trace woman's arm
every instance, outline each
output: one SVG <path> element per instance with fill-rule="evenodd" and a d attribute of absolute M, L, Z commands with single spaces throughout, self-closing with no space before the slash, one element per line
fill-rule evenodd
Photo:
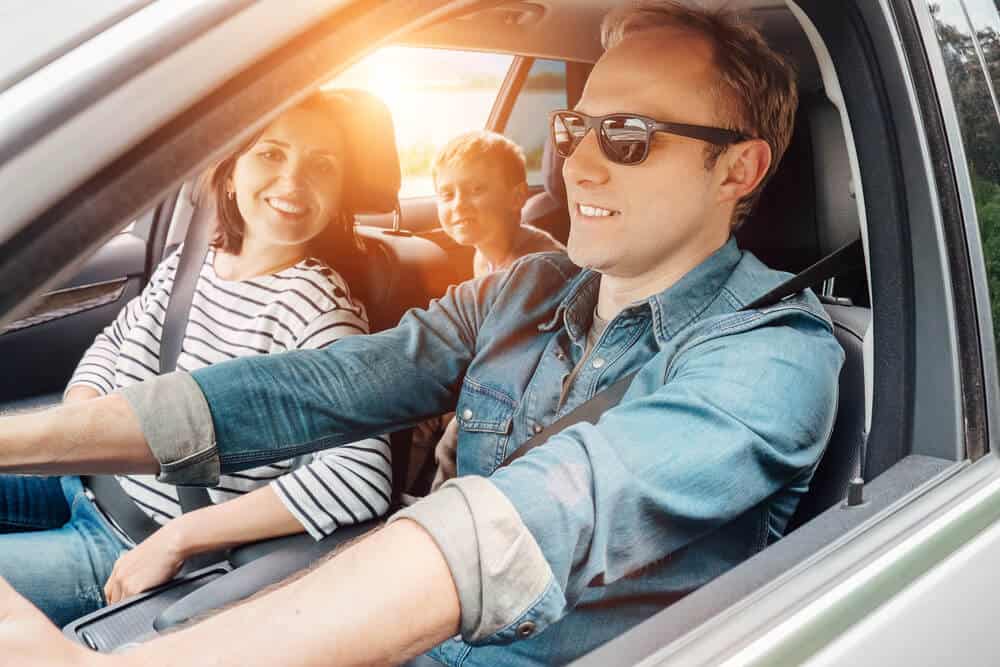
<path fill-rule="evenodd" d="M 391 493 L 391 469 L 388 456 L 388 444 L 378 439 L 370 439 L 325 452 L 321 458 L 245 495 L 183 515 L 171 521 L 136 547 L 119 558 L 104 588 L 107 601 L 113 603 L 167 582 L 179 572 L 185 560 L 202 553 L 224 549 L 243 544 L 307 531 L 316 539 L 321 539 L 341 526 L 354 524 L 376 518 L 388 510 Z"/>
<path fill-rule="evenodd" d="M 160 263 L 142 292 L 126 304 L 111 323 L 98 335 L 82 357 L 69 381 L 63 398 L 64 402 L 87 400 L 113 392 L 116 387 L 116 376 L 122 344 L 141 315 L 153 305 L 155 293 L 167 283 L 171 284 L 178 262 L 179 249 Z"/>
<path fill-rule="evenodd" d="M 288 510 L 300 523 L 300 529 L 304 529 L 316 540 L 322 539 L 342 526 L 356 524 L 380 517 L 388 511 L 392 492 L 392 473 L 390 448 L 387 437 L 367 439 L 324 450 L 310 463 L 272 481 L 270 485 Z"/>
<path fill-rule="evenodd" d="M 88 400 L 102 396 L 103 394 L 92 386 L 88 384 L 76 384 L 68 387 L 63 397 L 63 403 L 70 403 Z"/>
<path fill-rule="evenodd" d="M 108 603 L 113 603 L 166 582 L 175 576 L 186 559 L 201 553 L 224 549 L 250 542 L 303 532 L 303 525 L 287 510 L 271 486 L 265 486 L 238 498 L 182 515 L 167 524 L 117 561 L 105 587 L 105 593 Z"/>

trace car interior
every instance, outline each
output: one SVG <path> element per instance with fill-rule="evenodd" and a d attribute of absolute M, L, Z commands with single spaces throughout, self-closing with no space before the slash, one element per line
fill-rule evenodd
<path fill-rule="evenodd" d="M 945 349 L 938 364 L 925 371 L 909 362 L 916 350 L 932 349 L 934 336 L 914 304 L 932 308 L 946 297 L 935 291 L 933 278 L 915 279 L 912 267 L 922 260 L 929 276 L 946 273 L 942 258 L 920 250 L 920 239 L 932 231 L 920 211 L 930 191 L 924 176 L 906 171 L 907 152 L 918 148 L 900 139 L 915 131 L 906 113 L 907 98 L 892 95 L 904 81 L 871 37 L 880 17 L 853 8 L 842 15 L 825 3 L 804 1 L 793 7 L 780 0 L 742 0 L 728 5 L 746 9 L 771 43 L 796 65 L 801 99 L 791 146 L 752 214 L 737 231 L 740 246 L 773 267 L 796 274 L 861 237 L 865 245 L 865 259 L 813 288 L 824 303 L 845 353 L 835 426 L 825 453 L 785 538 L 740 566 L 581 660 L 579 664 L 632 664 L 699 626 L 803 564 L 928 480 L 951 469 L 970 454 L 949 446 L 948 428 L 962 433 L 956 406 L 942 405 L 938 414 L 915 415 L 908 406 L 924 384 L 947 380 L 956 372 Z M 9 370 L 0 376 L 0 413 L 27 410 L 56 401 L 83 350 L 126 301 L 139 293 L 153 266 L 183 238 L 194 209 L 188 172 L 186 182 L 176 181 L 124 231 L 111 236 L 67 278 L 0 331 L 0 351 Z M 579 98 L 588 70 L 601 52 L 598 31 L 602 15 L 622 3 L 612 0 L 540 0 L 531 2 L 453 3 L 415 29 L 386 33 L 384 45 L 510 54 L 515 57 L 494 103 L 487 126 L 501 133 L 535 58 L 564 62 L 567 106 Z M 438 229 L 432 197 L 398 198 L 400 162 L 390 129 L 362 157 L 373 198 L 360 217 L 358 229 L 371 259 L 366 304 L 373 330 L 391 327 L 408 308 L 421 307 L 453 285 L 472 276 L 471 252 L 454 244 Z M 204 611 L 244 597 L 288 575 L 369 528 L 364 525 L 341 530 L 319 543 L 304 534 L 233 549 L 225 562 L 195 572 L 185 571 L 177 581 L 85 617 L 64 628 L 66 634 L 99 650 L 109 650 L 167 629 Z M 570 225 L 560 160 L 547 141 L 540 162 L 540 177 L 521 219 L 565 241 Z M 304 51 L 368 20 L 362 13 L 328 21 L 287 48 Z M 407 432 L 392 438 L 397 492 L 421 493 L 427 489 L 401 487 L 414 477 Z M 361 49 L 332 57 L 328 80 L 361 57 Z M 404 110 L 373 104 L 369 117 L 391 127 L 393 115 Z M 855 507 L 844 503 L 852 479 L 865 480 Z M 280 57 L 254 76 L 282 76 Z M 249 111 L 237 116 L 260 123 L 261 114 Z M 928 433 L 916 446 L 911 436 L 923 429 Z M 294 81 L 296 95 L 307 88 Z"/>

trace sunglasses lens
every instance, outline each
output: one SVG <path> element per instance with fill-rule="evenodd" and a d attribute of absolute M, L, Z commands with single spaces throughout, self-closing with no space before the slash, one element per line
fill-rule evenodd
<path fill-rule="evenodd" d="M 645 156 L 648 148 L 649 134 L 645 122 L 639 118 L 627 116 L 614 116 L 605 119 L 602 123 L 600 135 L 603 149 L 610 159 L 621 164 L 634 164 L 640 162 Z"/>
<path fill-rule="evenodd" d="M 555 114 L 552 119 L 552 130 L 554 146 L 559 155 L 563 157 L 568 157 L 586 134 L 587 128 L 583 119 L 571 114 Z"/>

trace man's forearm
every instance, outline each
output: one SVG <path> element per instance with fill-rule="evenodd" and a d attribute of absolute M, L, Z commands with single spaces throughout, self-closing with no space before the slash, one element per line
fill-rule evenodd
<path fill-rule="evenodd" d="M 147 446 L 139 423 L 126 400 L 118 394 L 65 405 L 36 413 L 0 418 L 0 472 L 39 474 L 134 473 L 158 473 L 159 465 Z"/>
<path fill-rule="evenodd" d="M 279 664 L 293 666 L 397 664 L 430 648 L 458 632 L 460 610 L 457 593 L 445 560 L 431 537 L 415 522 L 401 520 L 367 537 L 301 579 L 183 631 L 156 640 L 122 656 L 120 664 L 151 667 L 179 664 L 232 665 L 246 666 Z"/>

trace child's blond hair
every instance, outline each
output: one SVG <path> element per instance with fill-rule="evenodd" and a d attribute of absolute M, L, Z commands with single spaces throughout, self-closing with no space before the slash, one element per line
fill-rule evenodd
<path fill-rule="evenodd" d="M 516 185 L 527 181 L 525 154 L 519 145 L 502 135 L 488 130 L 479 130 L 464 133 L 450 140 L 436 155 L 432 164 L 432 174 L 436 182 L 438 172 L 443 166 L 459 167 L 481 159 L 499 164 L 509 185 Z"/>

